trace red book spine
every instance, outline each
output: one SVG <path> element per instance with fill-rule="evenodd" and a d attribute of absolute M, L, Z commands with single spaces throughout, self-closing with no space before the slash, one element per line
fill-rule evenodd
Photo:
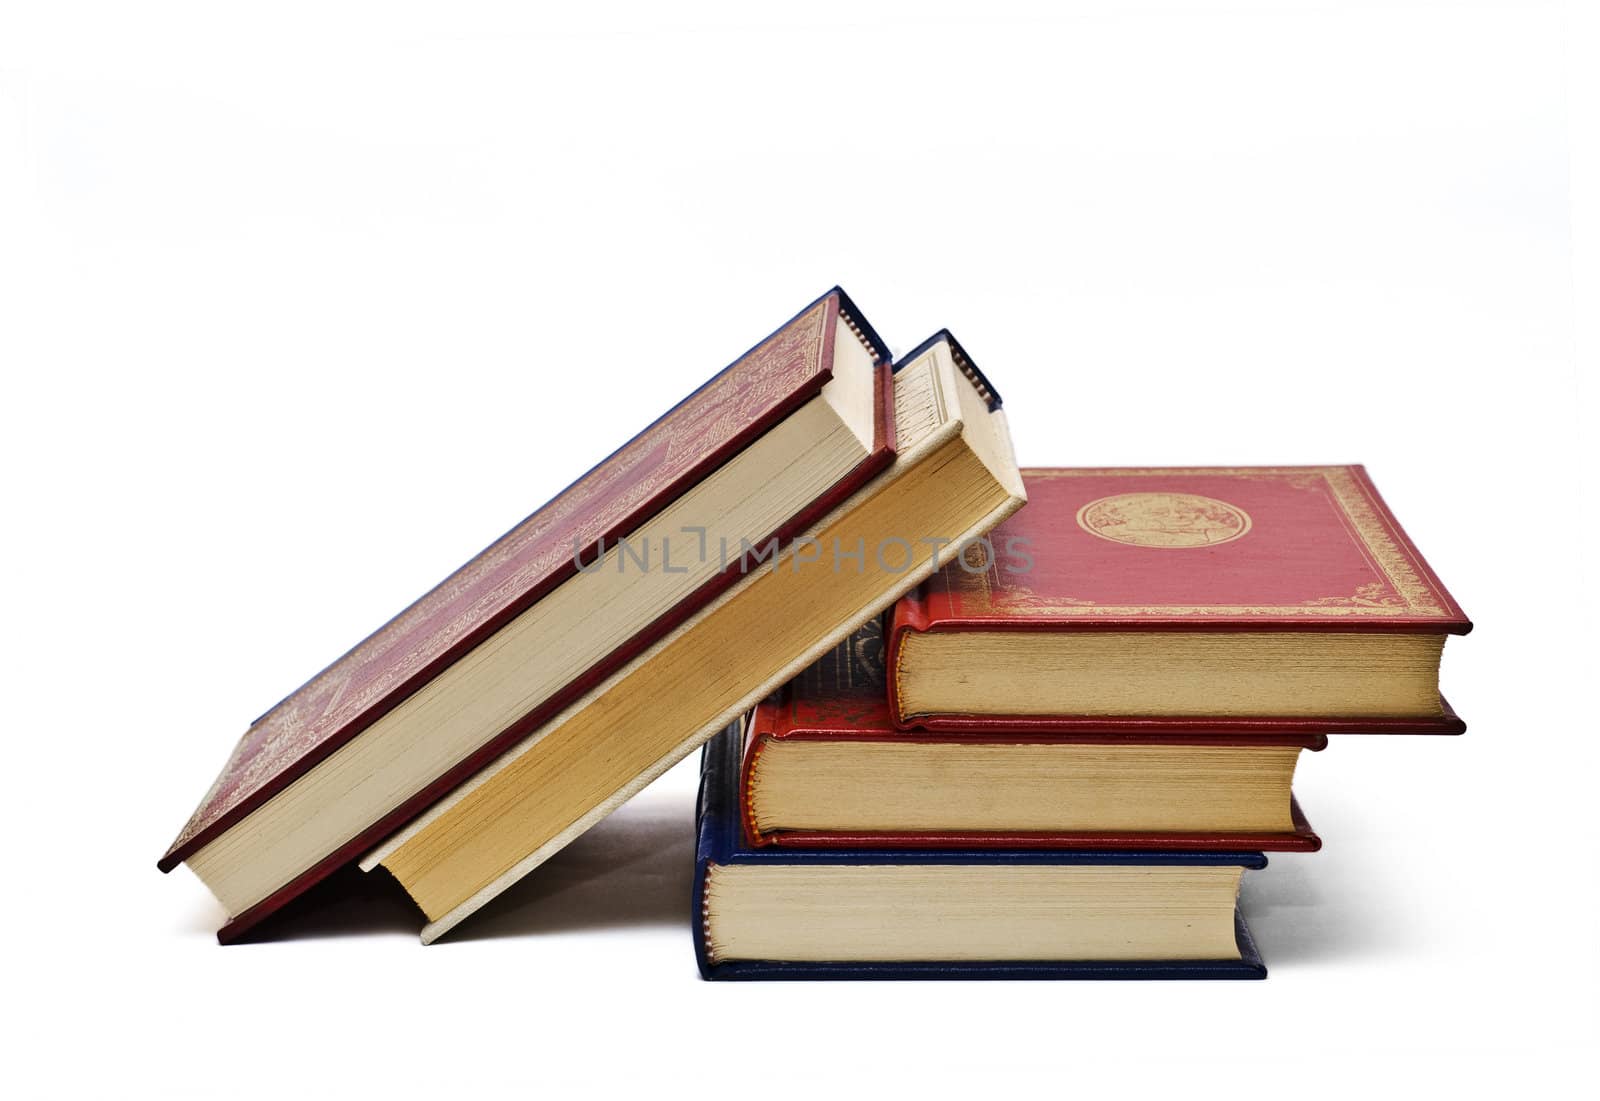
<path fill-rule="evenodd" d="M 889 617 L 889 626 L 884 665 L 884 671 L 888 698 L 897 726 L 903 711 L 900 689 L 900 663 L 904 638 L 910 632 L 920 632 L 929 629 L 930 621 L 926 602 L 927 596 L 926 585 L 921 585 L 895 604 Z"/>

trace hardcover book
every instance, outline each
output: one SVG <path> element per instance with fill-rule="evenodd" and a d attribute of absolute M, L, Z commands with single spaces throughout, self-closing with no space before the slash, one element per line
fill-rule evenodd
<path fill-rule="evenodd" d="M 383 866 L 401 883 L 430 920 L 422 935 L 428 943 L 451 929 L 864 623 L 1022 505 L 1024 496 L 998 394 L 955 341 L 941 333 L 898 363 L 892 380 L 895 459 L 889 467 L 675 630 L 519 742 L 361 861 L 364 868 Z"/>
<path fill-rule="evenodd" d="M 404 611 L 252 723 L 159 865 L 164 872 L 185 861 L 224 905 L 231 919 L 218 938 L 231 940 L 336 868 L 353 859 L 742 580 L 742 565 L 704 549 L 788 537 L 852 496 L 893 459 L 884 409 L 889 397 L 887 350 L 854 305 L 837 287 L 818 299 Z"/>
<path fill-rule="evenodd" d="M 1321 845 L 1291 794 L 1293 774 L 1302 749 L 1321 750 L 1328 743 L 1324 735 L 1296 733 L 1247 735 L 1186 732 L 1109 734 L 1016 732 L 1000 730 L 909 732 L 895 728 L 885 690 L 883 624 L 874 620 L 755 708 L 748 723 L 739 803 L 747 839 L 753 846 L 907 848 L 1028 848 L 1316 851 Z"/>
<path fill-rule="evenodd" d="M 1447 636 L 1467 633 L 1472 626 L 1401 528 L 1361 466 L 1033 470 L 1024 471 L 1030 506 L 894 609 L 887 665 L 895 722 L 924 730 L 988 728 L 1021 731 L 1203 731 L 1211 733 L 1459 733 L 1465 728 L 1439 694 L 1438 669 Z"/>
<path fill-rule="evenodd" d="M 1260 979 L 1267 974 L 1236 905 L 1243 871 L 1266 866 L 1261 852 L 1120 852 L 1025 849 L 953 850 L 876 850 L 756 848 L 744 844 L 738 806 L 742 731 L 736 723 L 707 745 L 702 761 L 697 862 L 692 914 L 700 973 L 711 980 L 793 979 L 1038 978 L 1085 979 Z"/>

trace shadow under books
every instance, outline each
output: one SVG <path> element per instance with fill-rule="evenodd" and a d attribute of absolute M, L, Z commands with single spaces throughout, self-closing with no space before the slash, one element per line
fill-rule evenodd
<path fill-rule="evenodd" d="M 654 797 L 646 793 L 622 807 L 566 847 L 438 943 L 446 943 L 608 928 L 688 927 L 695 861 L 695 830 L 692 792 L 678 797 Z"/>
<path fill-rule="evenodd" d="M 692 793 L 656 796 L 647 792 L 606 818 L 506 892 L 439 944 L 498 938 L 611 928 L 689 925 L 695 846 Z M 385 934 L 418 935 L 426 919 L 385 870 L 364 874 L 352 865 L 337 872 L 262 924 L 252 941 L 277 942 Z"/>
<path fill-rule="evenodd" d="M 1416 938 L 1409 924 L 1384 908 L 1382 886 L 1353 878 L 1344 862 L 1328 858 L 1325 854 L 1273 854 L 1269 854 L 1269 868 L 1245 874 L 1240 902 L 1243 913 L 1268 968 L 1320 964 L 1363 958 L 1370 960 L 1410 952 L 1416 948 Z"/>

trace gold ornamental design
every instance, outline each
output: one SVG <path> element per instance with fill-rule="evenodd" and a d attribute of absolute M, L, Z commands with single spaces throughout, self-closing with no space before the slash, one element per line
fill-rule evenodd
<path fill-rule="evenodd" d="M 1077 525 L 1092 535 L 1116 543 L 1143 547 L 1173 549 L 1217 546 L 1241 538 L 1251 530 L 1252 520 L 1243 509 L 1222 500 L 1194 494 L 1163 492 L 1134 492 L 1105 497 L 1085 504 L 1076 515 Z"/>

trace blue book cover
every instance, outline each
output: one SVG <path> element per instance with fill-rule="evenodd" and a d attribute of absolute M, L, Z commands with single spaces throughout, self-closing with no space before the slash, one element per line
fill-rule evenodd
<path fill-rule="evenodd" d="M 792 961 L 745 959 L 717 961 L 710 957 L 706 903 L 708 873 L 713 867 L 752 864 L 775 866 L 845 866 L 966 865 L 1235 866 L 1251 869 L 1266 867 L 1266 857 L 1260 852 L 1149 852 L 1008 850 L 927 850 L 905 851 L 750 848 L 745 842 L 739 816 L 739 774 L 744 734 L 736 723 L 711 740 L 702 752 L 702 774 L 697 812 L 698 840 L 692 918 L 697 958 L 702 977 L 711 980 L 846 979 L 1025 979 L 1261 979 L 1267 971 L 1240 915 L 1234 914 L 1239 959 L 1205 960 L 1132 960 L 843 962 Z"/>

